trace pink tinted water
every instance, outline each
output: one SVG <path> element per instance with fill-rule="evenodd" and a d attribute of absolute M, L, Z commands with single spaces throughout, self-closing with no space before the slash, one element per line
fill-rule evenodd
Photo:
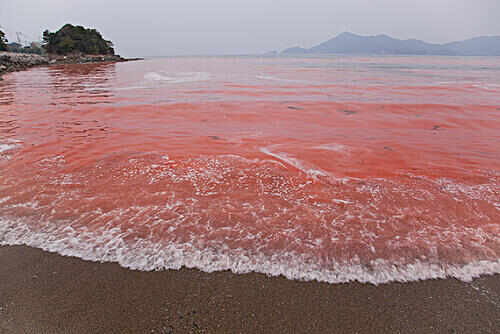
<path fill-rule="evenodd" d="M 236 272 L 255 271 L 301 279 L 316 279 L 331 282 L 357 280 L 375 283 L 452 276 L 466 280 L 481 274 L 500 272 L 500 58 L 415 57 L 229 58 L 168 58 L 117 64 L 70 65 L 38 68 L 6 76 L 0 84 L 0 245 L 25 244 L 97 261 L 116 261 L 127 267 L 147 270 L 193 266 L 207 271 L 230 269 Z"/>

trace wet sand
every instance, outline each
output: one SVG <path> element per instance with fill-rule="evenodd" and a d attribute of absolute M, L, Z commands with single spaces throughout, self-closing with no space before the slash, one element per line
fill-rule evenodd
<path fill-rule="evenodd" d="M 62 256 L 23 246 L 0 247 L 0 333 L 248 333 L 500 333 L 500 275 L 488 276 L 466 283 L 454 279 L 378 285 L 353 283 L 333 285 L 324 283 L 291 281 L 280 277 L 270 277 L 260 274 L 235 275 L 229 272 L 206 273 L 189 269 L 154 272 L 131 271 L 111 263 L 100 264 Z"/>

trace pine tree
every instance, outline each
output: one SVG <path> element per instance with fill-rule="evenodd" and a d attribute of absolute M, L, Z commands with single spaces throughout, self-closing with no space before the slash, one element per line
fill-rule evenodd
<path fill-rule="evenodd" d="M 6 51 L 7 49 L 7 44 L 5 43 L 9 42 L 5 39 L 5 35 L 4 32 L 0 30 L 0 51 Z"/>

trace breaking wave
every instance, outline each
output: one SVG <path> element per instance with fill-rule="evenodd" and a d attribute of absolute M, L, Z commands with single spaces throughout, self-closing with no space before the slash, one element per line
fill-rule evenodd
<path fill-rule="evenodd" d="M 197 248 L 194 243 L 155 243 L 149 240 L 140 240 L 132 242 L 126 242 L 118 229 L 93 231 L 75 230 L 69 227 L 56 228 L 53 224 L 45 223 L 39 231 L 33 231 L 21 220 L 7 221 L 0 218 L 0 245 L 26 245 L 67 256 L 73 256 L 96 262 L 118 262 L 121 266 L 134 270 L 148 271 L 169 269 L 194 268 L 209 272 L 229 270 L 237 274 L 256 272 L 274 276 L 282 275 L 288 279 L 303 280 L 314 280 L 331 283 L 342 283 L 356 281 L 363 283 L 379 284 L 393 282 L 405 282 L 429 279 L 442 279 L 451 277 L 468 282 L 480 276 L 500 273 L 500 260 L 494 261 L 483 260 L 462 264 L 427 263 L 418 259 L 412 263 L 401 264 L 381 259 L 377 259 L 367 264 L 361 264 L 355 257 L 352 261 L 340 263 L 332 261 L 328 269 L 323 268 L 312 259 L 290 252 L 279 252 L 272 255 L 267 255 L 241 250 L 229 251 L 223 247 L 217 249 Z"/>
<path fill-rule="evenodd" d="M 434 180 L 421 177 L 408 177 L 397 182 L 383 179 L 368 180 L 316 178 L 320 175 L 309 165 L 272 148 L 262 148 L 262 158 L 247 158 L 233 154 L 177 161 L 167 156 L 145 155 L 115 156 L 92 167 L 73 174 L 56 173 L 45 182 L 52 187 L 60 187 L 69 191 L 47 197 L 44 185 L 37 185 L 37 194 L 28 203 L 22 200 L 27 197 L 22 192 L 0 199 L 0 245 L 25 245 L 97 262 L 116 262 L 127 268 L 146 271 L 167 269 L 196 268 L 207 272 L 229 270 L 235 273 L 258 272 L 273 276 L 282 275 L 290 279 L 322 281 L 332 283 L 355 281 L 375 284 L 452 277 L 468 282 L 479 275 L 500 273 L 500 227 L 491 220 L 498 216 L 492 210 L 498 203 L 497 177 L 493 174 L 489 183 L 472 186 L 458 183 L 446 178 Z M 39 161 L 48 171 L 63 169 L 67 162 L 61 155 Z M 478 211 L 447 212 L 450 203 L 464 203 L 467 208 L 484 208 Z M 134 194 L 133 186 L 141 184 L 141 200 L 123 198 L 125 194 Z M 101 183 L 108 184 L 114 192 L 100 193 Z M 478 225 L 473 220 L 480 216 L 485 223 Z M 434 213 L 427 218 L 429 207 L 432 202 Z M 16 212 L 29 213 L 24 217 L 15 217 Z"/>

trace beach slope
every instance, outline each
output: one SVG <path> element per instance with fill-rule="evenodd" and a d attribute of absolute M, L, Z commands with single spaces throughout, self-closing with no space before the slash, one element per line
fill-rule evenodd
<path fill-rule="evenodd" d="M 206 273 L 190 269 L 150 272 L 131 271 L 116 264 L 87 262 L 76 258 L 66 257 L 23 246 L 0 246 L 0 333 L 6 333 L 270 333 L 500 333 L 500 276 L 485 276 L 468 284 L 454 279 L 375 285 L 355 283 L 333 285 L 324 283 L 291 281 L 280 277 L 270 277 L 260 274 L 235 275 L 229 272 Z"/>

